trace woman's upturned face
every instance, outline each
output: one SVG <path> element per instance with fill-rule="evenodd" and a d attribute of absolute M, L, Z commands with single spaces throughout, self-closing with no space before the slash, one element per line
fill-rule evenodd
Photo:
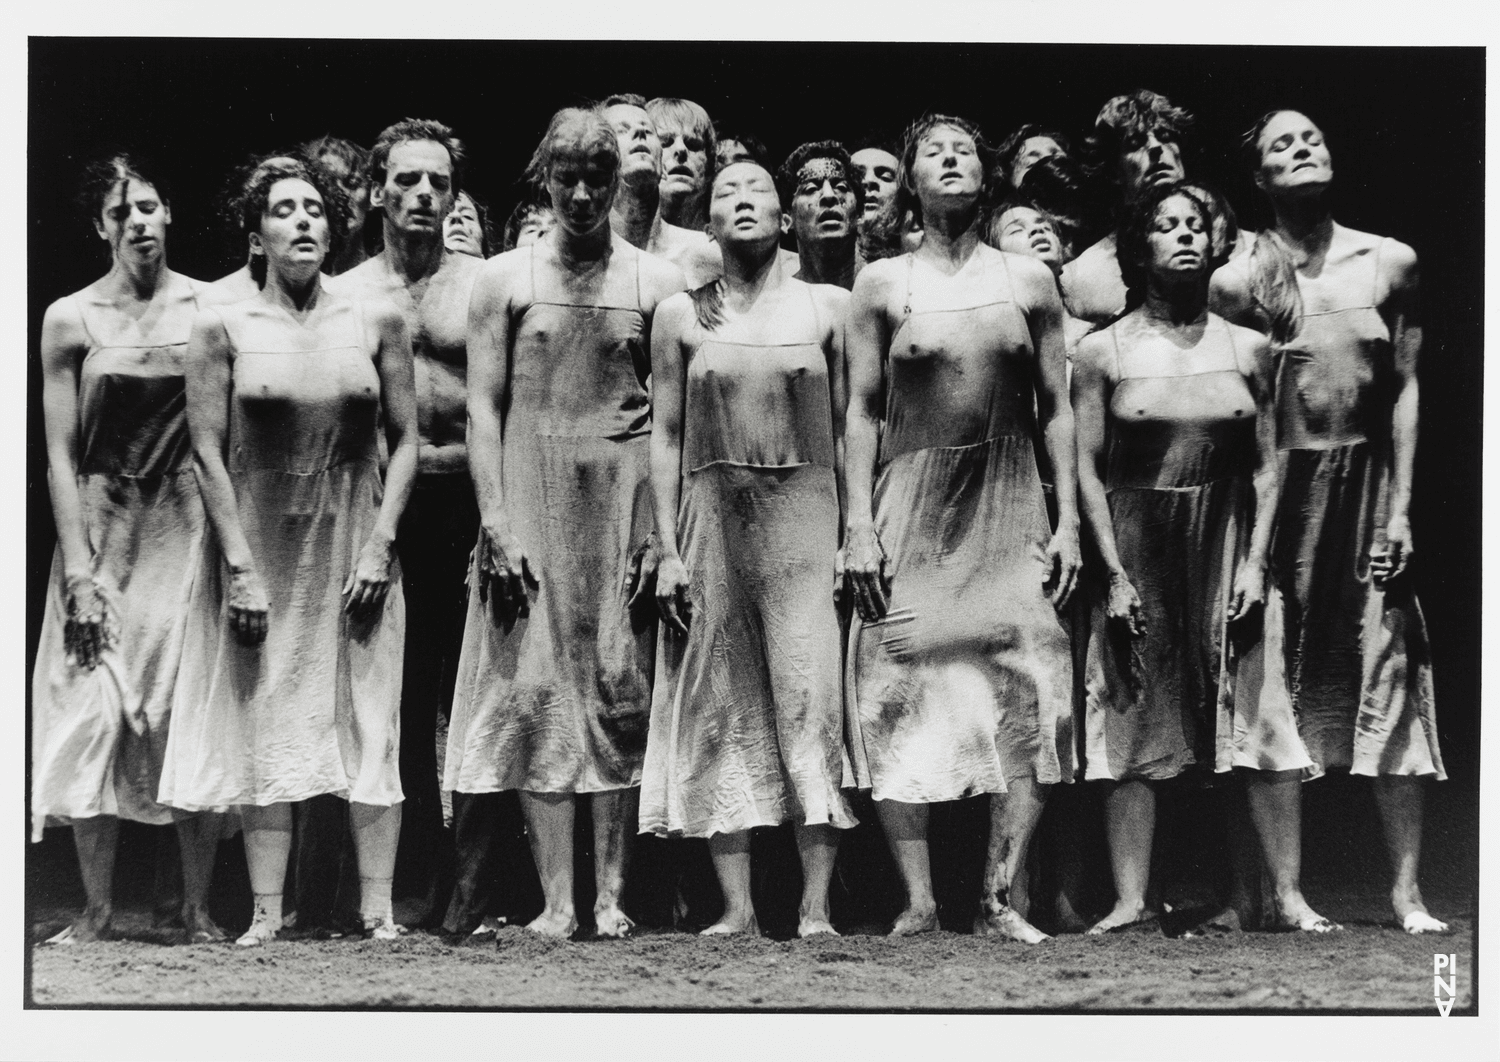
<path fill-rule="evenodd" d="M 444 248 L 452 252 L 468 254 L 475 257 L 483 257 L 483 236 L 477 208 L 467 193 L 460 193 L 453 207 L 444 222 Z"/>
<path fill-rule="evenodd" d="M 616 171 L 612 157 L 602 150 L 591 151 L 572 146 L 559 149 L 552 160 L 548 176 L 547 185 L 557 223 L 574 235 L 582 235 L 592 232 L 602 224 L 607 224 L 615 190 Z"/>
<path fill-rule="evenodd" d="M 1056 272 L 1062 265 L 1062 245 L 1051 220 L 1044 214 L 1030 207 L 1016 206 L 1004 211 L 996 223 L 999 233 L 999 248 L 1004 251 L 1030 256 L 1042 261 Z"/>
<path fill-rule="evenodd" d="M 96 232 L 109 243 L 121 260 L 142 263 L 161 256 L 165 250 L 166 227 L 170 222 L 170 211 L 152 185 L 131 177 L 115 185 L 106 197 L 95 220 Z"/>
<path fill-rule="evenodd" d="M 1032 166 L 1043 159 L 1066 154 L 1057 141 L 1047 136 L 1035 136 L 1025 139 L 1011 164 L 1010 183 L 1013 188 L 1019 188 L 1021 181 Z"/>
<path fill-rule="evenodd" d="M 1331 157 L 1320 129 L 1302 113 L 1293 111 L 1283 111 L 1272 117 L 1261 132 L 1257 145 L 1260 153 L 1260 164 L 1255 176 L 1256 184 L 1270 195 L 1319 193 L 1332 181 L 1333 171 Z"/>
<path fill-rule="evenodd" d="M 722 245 L 763 241 L 775 242 L 783 230 L 783 213 L 774 181 L 769 173 L 755 162 L 732 164 L 716 176 L 709 201 L 709 231 L 713 238 Z"/>
<path fill-rule="evenodd" d="M 1210 240 L 1200 204 L 1185 195 L 1172 195 L 1159 205 L 1147 234 L 1148 270 L 1152 275 L 1175 281 L 1202 273 L 1207 269 Z"/>
<path fill-rule="evenodd" d="M 329 229 L 323 198 L 314 186 L 301 178 L 289 177 L 278 180 L 270 187 L 258 234 L 259 244 L 269 263 L 275 263 L 281 272 L 306 272 L 309 266 L 315 273 L 329 250 Z"/>
<path fill-rule="evenodd" d="M 656 129 L 661 143 L 662 170 L 660 182 L 660 194 L 678 197 L 691 195 L 703 189 L 707 165 L 707 145 L 705 139 L 696 133 L 668 123 L 664 120 Z"/>
<path fill-rule="evenodd" d="M 958 127 L 939 124 L 926 133 L 917 146 L 912 166 L 912 187 L 922 205 L 924 213 L 946 201 L 978 198 L 983 188 L 983 167 L 973 136 Z"/>

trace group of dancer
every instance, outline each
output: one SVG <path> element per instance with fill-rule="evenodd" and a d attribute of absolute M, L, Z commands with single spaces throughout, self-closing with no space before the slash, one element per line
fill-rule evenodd
<path fill-rule="evenodd" d="M 1185 173 L 1186 110 L 1141 90 L 1106 102 L 1079 153 L 1063 135 L 1028 124 L 995 150 L 967 119 L 928 114 L 893 145 L 809 142 L 775 168 L 755 137 L 716 129 L 697 103 L 624 94 L 554 115 L 526 171 L 536 192 L 499 231 L 465 184 L 464 144 L 437 120 L 397 121 L 367 151 L 331 137 L 253 161 L 236 179 L 226 212 L 249 257 L 237 273 L 207 284 L 168 269 L 169 189 L 140 158 L 117 154 L 88 169 L 81 203 L 113 258 L 106 276 L 47 309 L 42 338 L 46 443 L 58 543 L 33 684 L 33 828 L 71 823 L 88 906 L 55 943 L 109 936 L 118 819 L 176 826 L 187 939 L 223 940 L 205 902 L 218 843 L 242 827 L 255 909 L 241 946 L 314 921 L 312 887 L 350 836 L 360 928 L 377 939 L 398 937 L 391 891 L 399 860 L 417 869 L 423 922 L 456 939 L 478 927 L 500 793 L 518 791 L 545 905 L 529 930 L 574 935 L 574 802 L 590 797 L 596 935 L 625 936 L 634 924 L 621 905 L 633 835 L 706 838 L 725 906 L 706 933 L 755 933 L 749 831 L 791 823 L 803 871 L 798 935 L 833 933 L 828 891 L 854 790 L 869 790 L 906 893 L 894 935 L 938 928 L 926 837 L 930 804 L 988 795 L 991 832 L 974 930 L 1036 944 L 1025 874 L 1048 792 L 1078 778 L 1101 785 L 1116 901 L 1090 933 L 1148 921 L 1152 841 L 1160 783 L 1188 772 L 1231 774 L 1244 788 L 1250 844 L 1235 881 L 1265 874 L 1265 927 L 1336 931 L 1301 895 L 1300 783 L 1336 767 L 1371 778 L 1393 867 L 1393 914 L 1409 933 L 1442 931 L 1417 889 L 1424 780 L 1441 777 L 1427 636 L 1411 586 L 1410 494 L 1417 425 L 1417 259 L 1405 244 L 1339 226 L 1325 205 L 1333 164 L 1320 128 L 1298 110 L 1271 111 L 1244 138 L 1250 168 L 1276 219 L 1265 232 L 1242 231 L 1224 196 Z M 440 890 L 442 791 L 451 792 L 455 883 Z M 1078 189 L 1092 179 L 1114 193 L 1107 226 L 1091 221 Z M 438 716 L 448 716 L 445 764 L 435 762 Z M 295 835 L 297 902 L 283 897 Z"/>

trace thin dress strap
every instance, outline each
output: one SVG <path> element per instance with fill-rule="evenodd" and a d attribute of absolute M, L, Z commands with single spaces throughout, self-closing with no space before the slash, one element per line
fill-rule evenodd
<path fill-rule="evenodd" d="M 643 316 L 645 313 L 645 308 L 641 288 L 641 256 L 638 250 L 635 256 L 635 283 L 637 302 L 637 309 Z"/>
<path fill-rule="evenodd" d="M 1125 379 L 1122 366 L 1118 342 L 1118 329 L 1113 327 L 1109 329 L 1115 354 L 1117 377 L 1117 382 L 1121 382 Z"/>
<path fill-rule="evenodd" d="M 91 352 L 102 345 L 89 327 L 85 310 L 85 302 L 76 294 L 69 297 L 73 300 L 88 343 L 88 351 Z"/>
<path fill-rule="evenodd" d="M 914 253 L 910 253 L 906 256 L 908 263 L 905 300 L 903 311 L 903 321 L 911 316 L 911 305 L 915 257 Z"/>
<path fill-rule="evenodd" d="M 816 341 L 821 344 L 822 339 L 821 322 L 817 301 L 812 289 L 812 285 L 803 285 L 809 300 L 813 315 Z"/>

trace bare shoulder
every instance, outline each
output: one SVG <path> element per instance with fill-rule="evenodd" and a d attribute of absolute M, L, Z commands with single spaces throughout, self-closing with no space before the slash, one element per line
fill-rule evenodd
<path fill-rule="evenodd" d="M 685 321 L 693 317 L 694 309 L 690 294 L 682 289 L 667 295 L 656 307 L 655 318 L 658 328 L 668 324 L 675 324 L 680 328 L 684 326 Z"/>
<path fill-rule="evenodd" d="M 904 278 L 909 254 L 870 262 L 857 274 L 851 294 L 854 300 L 866 303 L 881 303 L 887 297 L 899 278 Z"/>
<path fill-rule="evenodd" d="M 827 318 L 831 317 L 840 318 L 847 312 L 852 296 L 851 292 L 836 285 L 824 284 L 807 284 L 808 287 L 820 313 Z"/>
<path fill-rule="evenodd" d="M 57 299 L 48 306 L 44 314 L 42 328 L 44 355 L 48 347 L 75 349 L 87 346 L 87 332 L 83 322 L 80 300 L 88 298 L 94 285 L 90 286 L 75 293 Z"/>
<path fill-rule="evenodd" d="M 1210 312 L 1210 320 L 1222 322 L 1227 329 L 1236 350 L 1249 353 L 1255 357 L 1269 357 L 1270 349 L 1270 342 L 1267 336 L 1254 329 L 1230 322 L 1216 313 Z"/>
<path fill-rule="evenodd" d="M 1081 372 L 1090 372 L 1109 376 L 1114 360 L 1114 347 L 1118 323 L 1085 335 L 1079 342 L 1074 355 L 1075 369 Z"/>
<path fill-rule="evenodd" d="M 676 293 L 684 292 L 688 285 L 683 269 L 665 257 L 635 248 L 621 240 L 616 240 L 616 248 L 629 248 L 630 252 L 638 257 L 638 265 L 642 292 L 648 295 L 649 301 L 665 305 L 664 300 Z"/>
<path fill-rule="evenodd" d="M 1001 258 L 1015 287 L 1027 297 L 1026 301 L 1034 305 L 1040 302 L 1057 300 L 1057 283 L 1051 269 L 1039 260 L 1029 256 L 985 248 Z"/>

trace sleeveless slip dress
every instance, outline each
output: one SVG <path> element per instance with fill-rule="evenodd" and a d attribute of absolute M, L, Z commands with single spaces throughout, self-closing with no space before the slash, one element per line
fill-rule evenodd
<path fill-rule="evenodd" d="M 131 326 L 106 343 L 104 323 L 82 297 L 73 296 L 89 344 L 79 369 L 77 486 L 95 577 L 102 586 L 117 642 L 92 672 L 76 667 L 64 650 L 65 588 L 61 546 L 55 550 L 33 680 L 32 779 L 33 840 L 40 840 L 44 825 L 104 815 L 158 825 L 170 823 L 170 811 L 156 800 L 172 715 L 173 695 L 187 627 L 186 614 L 204 536 L 205 520 L 194 472 L 186 418 L 183 362 L 197 302 L 196 297 L 143 326 Z"/>
<path fill-rule="evenodd" d="M 269 599 L 268 636 L 260 646 L 242 646 L 226 621 L 228 573 L 218 543 L 210 535 L 192 600 L 192 623 L 178 685 L 179 723 L 171 737 L 160 800 L 181 808 L 297 802 L 326 792 L 361 803 L 386 807 L 402 800 L 398 766 L 399 714 L 405 622 L 399 561 L 392 555 L 390 591 L 375 616 L 346 615 L 342 593 L 378 515 L 383 493 L 379 459 L 381 381 L 366 346 L 363 302 L 329 305 L 323 327 L 340 341 L 317 349 L 286 349 L 285 311 L 253 300 L 218 309 L 233 352 L 227 464 L 242 526 Z"/>
<path fill-rule="evenodd" d="M 693 615 L 686 638 L 662 627 L 639 818 L 641 832 L 704 837 L 782 823 L 856 825 L 839 787 L 845 770 L 841 630 L 832 592 L 839 516 L 829 377 L 812 291 L 807 287 L 809 339 L 787 344 L 748 344 L 709 338 L 692 354 L 687 370 L 678 535 L 681 553 L 690 578 Z"/>
<path fill-rule="evenodd" d="M 1278 771 L 1309 768 L 1310 762 L 1300 742 L 1277 657 L 1278 641 L 1261 636 L 1275 630 L 1280 607 L 1271 593 L 1262 619 L 1253 614 L 1231 629 L 1225 619 L 1237 567 L 1248 549 L 1253 525 L 1256 409 L 1226 321 L 1211 316 L 1206 327 L 1225 336 L 1218 358 L 1207 354 L 1208 368 L 1179 376 L 1133 375 L 1118 347 L 1118 327 L 1112 327 L 1118 380 L 1110 400 L 1106 486 L 1118 556 L 1140 599 L 1147 634 L 1138 638 L 1107 618 L 1107 587 L 1100 585 L 1094 602 L 1086 684 L 1086 778 L 1164 780 L 1195 764 L 1225 772 L 1236 766 Z"/>
<path fill-rule="evenodd" d="M 1320 774 L 1328 767 L 1347 766 L 1356 775 L 1413 775 L 1446 777 L 1439 751 L 1428 636 L 1409 575 L 1378 591 L 1369 575 L 1369 553 L 1383 542 L 1388 516 L 1392 455 L 1392 417 L 1396 381 L 1390 332 L 1378 309 L 1379 256 L 1384 239 L 1360 261 L 1359 288 L 1370 293 L 1364 298 L 1326 289 L 1318 279 L 1298 275 L 1305 305 L 1318 308 L 1303 315 L 1299 336 L 1281 350 L 1278 379 L 1279 446 L 1285 455 L 1285 474 L 1271 565 L 1286 602 L 1287 669 L 1303 738 Z"/>
<path fill-rule="evenodd" d="M 631 253 L 629 267 L 610 271 L 593 302 L 576 302 L 549 277 L 537 277 L 534 248 L 529 250 L 533 297 L 512 325 L 510 400 L 504 427 L 503 487 L 507 515 L 539 581 L 527 617 L 505 635 L 480 600 L 474 569 L 447 748 L 443 788 L 471 794 L 517 789 L 539 792 L 599 792 L 639 785 L 649 717 L 656 619 L 654 607 L 629 611 L 627 581 L 631 558 L 651 533 L 647 319 L 639 288 L 639 254 Z"/>
<path fill-rule="evenodd" d="M 852 621 L 845 692 L 852 704 L 851 756 L 859 786 L 872 788 L 874 798 L 923 804 L 1006 790 L 1005 777 L 1033 776 L 1043 784 L 1073 779 L 1072 662 L 1067 625 L 1043 594 L 1044 548 L 1051 535 L 1035 455 L 1034 367 L 1029 328 L 1014 301 L 1008 272 L 998 279 L 999 300 L 948 308 L 912 308 L 911 281 L 914 259 L 908 255 L 908 295 L 903 319 L 893 335 L 885 368 L 886 408 L 874 495 L 875 527 L 888 558 L 892 583 L 887 615 L 877 622 Z M 982 372 L 992 381 L 981 403 L 956 403 L 944 380 Z M 1005 267 L 1003 253 L 980 260 L 989 268 Z"/>

